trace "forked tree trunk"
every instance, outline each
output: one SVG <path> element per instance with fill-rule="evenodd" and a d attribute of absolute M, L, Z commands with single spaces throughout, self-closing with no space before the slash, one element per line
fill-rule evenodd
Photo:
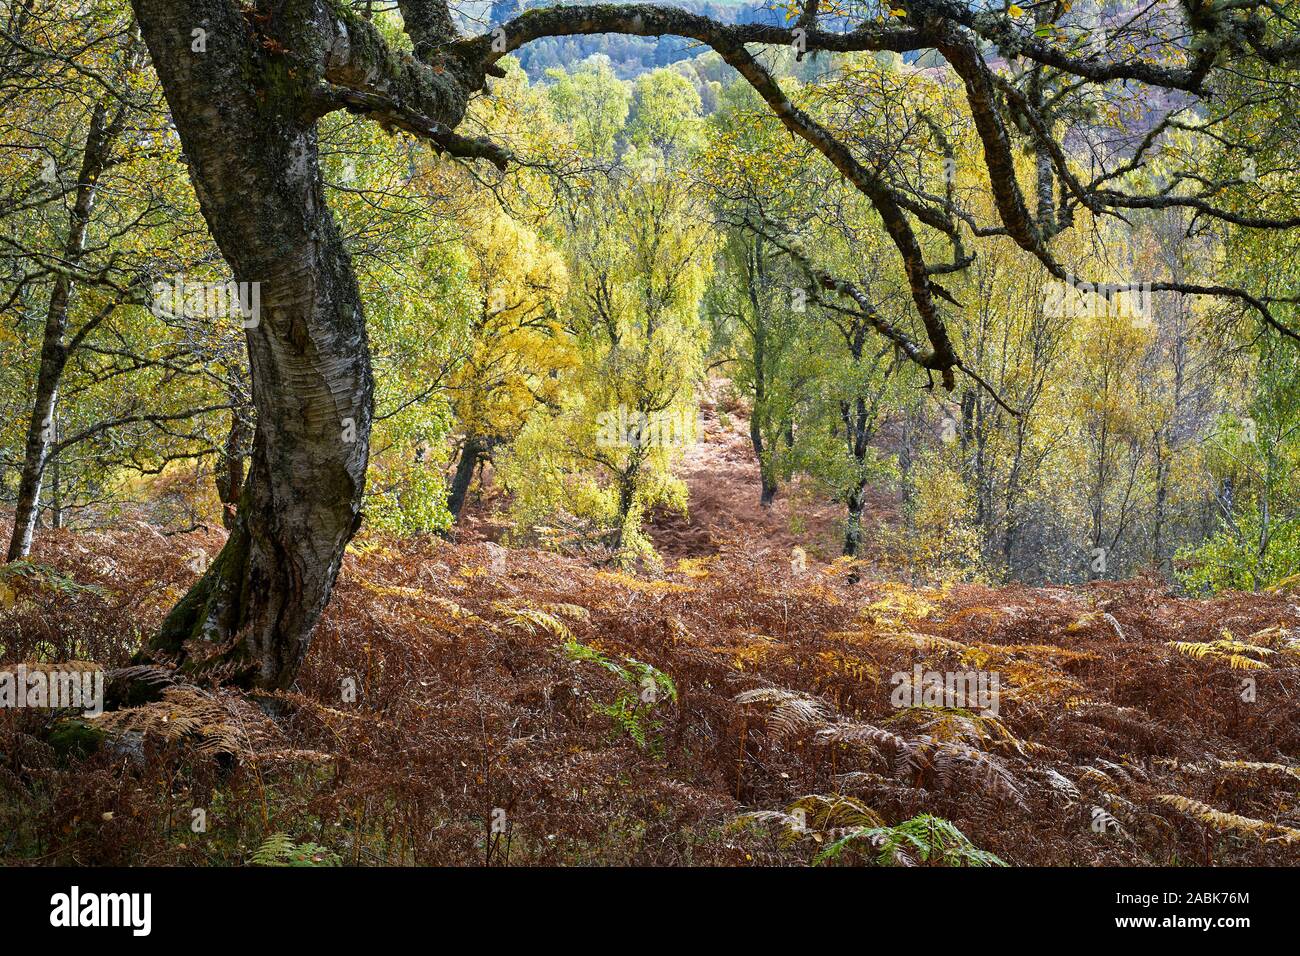
<path fill-rule="evenodd" d="M 304 4 L 290 4 L 268 17 L 244 16 L 237 5 L 216 0 L 132 0 L 169 104 L 206 222 L 238 282 L 260 283 L 261 314 L 246 332 L 257 424 L 248 474 L 228 542 L 197 583 L 172 611 L 143 656 L 173 661 L 189 676 L 266 688 L 289 686 L 307 650 L 310 634 L 332 591 L 346 546 L 360 524 L 372 412 L 372 374 L 359 292 L 349 258 L 325 201 L 311 101 L 318 76 L 276 52 L 280 49 L 312 51 L 321 41 Z"/>
<path fill-rule="evenodd" d="M 874 431 L 874 417 L 878 408 L 879 396 L 874 407 L 869 407 L 865 399 L 858 395 L 851 407 L 847 402 L 842 404 L 841 411 L 849 450 L 853 456 L 858 478 L 846 497 L 847 514 L 843 550 L 845 556 L 858 557 L 862 541 L 862 514 L 865 505 L 867 481 L 863 474 L 867 454 Z M 860 337 L 853 353 L 855 359 L 861 360 Z"/>

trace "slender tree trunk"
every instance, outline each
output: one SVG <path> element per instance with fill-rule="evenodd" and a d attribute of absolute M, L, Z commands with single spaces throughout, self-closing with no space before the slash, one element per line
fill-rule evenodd
<path fill-rule="evenodd" d="M 474 473 L 480 459 L 487 449 L 487 443 L 478 436 L 469 434 L 466 438 L 460 454 L 449 495 L 448 506 L 454 521 L 459 521 L 473 481 Z"/>
<path fill-rule="evenodd" d="M 108 158 L 113 131 L 108 128 L 105 105 L 102 101 L 93 112 L 78 175 L 76 197 L 69 219 L 69 228 L 63 251 L 63 263 L 67 270 L 55 276 L 48 306 L 35 394 L 26 442 L 16 505 L 14 526 L 7 552 L 8 562 L 24 558 L 29 554 L 40 507 L 41 486 L 52 440 L 57 392 L 69 356 L 65 341 L 74 286 L 70 271 L 76 269 L 84 253 L 87 231 L 97 196 L 98 182 Z"/>
<path fill-rule="evenodd" d="M 1169 465 L 1165 452 L 1166 450 L 1162 435 L 1158 434 L 1156 440 L 1156 464 L 1155 471 L 1156 489 L 1152 523 L 1152 549 L 1154 564 L 1162 569 L 1166 568 L 1165 553 L 1165 529 L 1167 514 L 1167 504 Z"/>
<path fill-rule="evenodd" d="M 751 441 L 760 470 L 760 482 L 761 486 L 760 501 L 760 507 L 770 507 L 778 490 L 771 463 L 764 457 L 764 443 L 757 405 L 751 417 L 749 430 Z"/>
<path fill-rule="evenodd" d="M 767 275 L 761 237 L 753 236 L 753 245 L 749 251 L 748 274 L 748 292 L 754 323 L 752 332 L 754 376 L 754 405 L 750 420 L 750 433 L 751 441 L 760 470 L 760 507 L 770 507 L 778 490 L 772 460 L 764 455 L 763 425 L 770 421 L 769 396 L 767 384 L 767 365 L 769 358 L 767 347 L 769 316 L 767 293 Z"/>
<path fill-rule="evenodd" d="M 50 525 L 52 529 L 60 529 L 64 526 L 63 515 L 63 491 L 60 458 L 56 455 L 50 463 L 51 486 Z M 57 413 L 53 420 L 53 439 L 56 444 L 60 439 L 60 427 Z"/>
<path fill-rule="evenodd" d="M 902 516 L 905 530 L 911 532 L 914 526 L 914 518 L 912 508 L 914 492 L 912 476 L 914 453 L 913 444 L 915 431 L 913 419 L 915 412 L 905 411 L 901 417 L 898 458 L 900 499 L 899 510 Z"/>
<path fill-rule="evenodd" d="M 205 219 L 237 282 L 261 283 L 261 312 L 246 333 L 257 423 L 247 477 L 228 542 L 190 592 L 174 608 L 142 656 L 174 663 L 189 675 L 247 686 L 282 688 L 291 684 L 307 649 L 311 631 L 331 594 L 347 544 L 360 524 L 373 403 L 371 367 L 360 297 L 349 257 L 324 199 L 313 105 L 318 78 L 312 69 L 297 69 L 275 49 L 314 51 L 324 32 L 311 18 L 317 8 L 271 5 L 271 16 L 247 20 L 236 4 L 204 0 L 132 0 L 174 118 Z"/>
<path fill-rule="evenodd" d="M 64 327 L 51 310 L 46 327 L 45 339 L 32 414 L 29 425 L 17 497 L 14 526 L 7 552 L 7 561 L 21 560 L 29 554 L 40 509 L 40 494 L 49 448 L 52 442 L 53 418 L 59 380 L 64 362 L 62 340 Z M 59 325 L 52 329 L 52 320 Z"/>
<path fill-rule="evenodd" d="M 643 448 L 637 448 L 622 471 L 614 476 L 618 488 L 617 525 L 611 538 L 616 560 L 621 564 L 630 563 L 630 557 L 627 552 L 628 540 L 634 513 L 640 473 L 644 462 L 645 453 Z"/>
<path fill-rule="evenodd" d="M 865 503 L 865 482 L 850 493 L 847 500 L 847 519 L 843 551 L 844 555 L 854 557 L 858 555 L 862 539 L 862 530 L 861 521 Z"/>
<path fill-rule="evenodd" d="M 1012 580 L 1016 579 L 1015 560 L 1015 546 L 1018 539 L 1019 521 L 1020 476 L 1024 453 L 1025 426 L 1022 419 L 1016 423 L 1016 447 L 1006 484 L 1004 501 L 1005 521 L 1003 544 L 1003 563 L 1007 577 Z"/>

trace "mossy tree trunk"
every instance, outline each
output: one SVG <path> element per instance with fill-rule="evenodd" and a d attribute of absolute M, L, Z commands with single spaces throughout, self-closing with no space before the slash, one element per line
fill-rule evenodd
<path fill-rule="evenodd" d="M 288 687 L 298 671 L 313 627 L 331 595 L 346 545 L 360 524 L 372 412 L 372 373 L 360 298 L 350 259 L 325 201 L 312 103 L 320 76 L 277 50 L 313 50 L 327 34 L 313 19 L 321 8 L 299 3 L 274 4 L 247 15 L 231 2 L 134 0 L 135 10 L 165 91 L 206 222 L 238 282 L 260 283 L 260 313 L 244 318 L 257 424 L 248 472 L 227 544 L 169 616 L 143 656 L 175 663 L 189 676 L 264 688 Z"/>

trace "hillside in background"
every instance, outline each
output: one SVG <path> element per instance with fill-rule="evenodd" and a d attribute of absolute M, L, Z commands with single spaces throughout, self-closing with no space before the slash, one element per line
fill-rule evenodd
<path fill-rule="evenodd" d="M 602 34 L 593 36 L 551 37 L 533 41 L 516 53 L 522 67 L 533 81 L 541 80 L 549 69 L 570 69 L 592 55 L 608 56 L 617 75 L 622 79 L 632 79 L 648 71 L 695 57 L 706 49 L 694 41 L 679 37 L 642 37 L 613 34 Z M 787 22 L 785 10 L 749 0 L 680 0 L 671 6 L 710 17 L 721 24 L 758 23 L 783 25 Z M 506 22 L 523 11 L 556 5 L 549 1 L 520 3 L 516 0 L 485 0 L 463 5 L 459 8 L 467 33 Z"/>

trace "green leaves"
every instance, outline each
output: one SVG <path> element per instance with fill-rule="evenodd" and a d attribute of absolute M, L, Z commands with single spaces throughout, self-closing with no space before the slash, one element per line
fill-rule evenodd
<path fill-rule="evenodd" d="M 814 866 L 838 860 L 849 849 L 860 849 L 874 856 L 877 866 L 914 866 L 918 863 L 943 866 L 1006 867 L 1006 863 L 996 855 L 978 848 L 949 820 L 929 814 L 921 814 L 894 826 L 864 827 L 855 829 L 831 843 L 814 857 Z"/>
<path fill-rule="evenodd" d="M 659 750 L 654 734 L 660 729 L 660 723 L 651 719 L 655 708 L 664 699 L 677 701 L 677 689 L 670 676 L 651 665 L 627 656 L 620 663 L 588 646 L 571 639 L 563 647 L 565 653 L 570 659 L 594 664 L 615 675 L 627 685 L 627 690 L 620 692 L 611 704 L 596 704 L 596 710 L 607 716 L 642 749 Z"/>

